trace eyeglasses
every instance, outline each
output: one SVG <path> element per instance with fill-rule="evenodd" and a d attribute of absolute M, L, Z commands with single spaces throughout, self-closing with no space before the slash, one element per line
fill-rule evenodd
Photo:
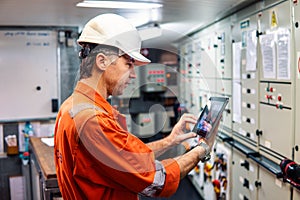
<path fill-rule="evenodd" d="M 132 63 L 135 63 L 135 59 L 128 55 L 129 54 L 124 54 L 120 56 L 124 57 L 128 62 Z"/>

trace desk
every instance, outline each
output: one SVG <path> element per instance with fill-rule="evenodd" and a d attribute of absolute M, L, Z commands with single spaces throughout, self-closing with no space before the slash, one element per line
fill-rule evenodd
<path fill-rule="evenodd" d="M 39 177 L 39 180 L 36 186 L 40 188 L 40 198 L 45 200 L 49 200 L 53 198 L 55 196 L 59 196 L 60 194 L 58 186 L 58 184 L 56 176 L 56 172 L 54 160 L 54 148 L 49 146 L 45 144 L 41 141 L 41 138 L 31 137 L 30 140 L 30 147 L 31 151 L 32 151 L 30 155 L 31 165 L 31 170 L 33 173 L 35 169 L 36 170 Z M 36 196 L 37 199 L 39 199 L 39 195 L 33 195 L 34 198 Z M 34 187 L 34 180 L 32 180 L 32 183 L 33 187 Z M 33 193 L 36 188 L 33 188 L 32 189 Z M 34 173 L 31 174 L 34 175 Z M 31 178 L 34 179 L 34 177 Z"/>

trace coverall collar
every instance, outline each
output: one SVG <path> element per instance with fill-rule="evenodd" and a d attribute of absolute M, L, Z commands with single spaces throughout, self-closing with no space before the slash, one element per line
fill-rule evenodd
<path fill-rule="evenodd" d="M 85 96 L 93 102 L 96 106 L 100 107 L 110 114 L 115 115 L 116 110 L 111 106 L 107 100 L 103 98 L 100 94 L 91 87 L 88 85 L 79 81 L 76 86 L 74 91 L 79 93 Z"/>

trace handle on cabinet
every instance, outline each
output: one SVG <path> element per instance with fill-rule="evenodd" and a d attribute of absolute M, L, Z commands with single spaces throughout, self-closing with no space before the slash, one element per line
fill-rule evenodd
<path fill-rule="evenodd" d="M 263 184 L 259 181 L 255 181 L 255 184 L 256 188 L 263 186 L 261 185 Z"/>
<path fill-rule="evenodd" d="M 262 130 L 258 130 L 257 128 L 256 133 L 256 135 L 259 136 L 263 134 L 263 131 Z"/>
<path fill-rule="evenodd" d="M 245 177 L 244 181 L 243 186 L 247 188 L 248 190 L 249 188 L 249 182 Z"/>
<path fill-rule="evenodd" d="M 249 172 L 249 162 L 245 160 L 242 164 L 241 162 L 241 166 L 248 170 Z"/>

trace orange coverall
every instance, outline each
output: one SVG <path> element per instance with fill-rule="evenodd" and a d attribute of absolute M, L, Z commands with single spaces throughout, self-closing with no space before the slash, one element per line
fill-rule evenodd
<path fill-rule="evenodd" d="M 76 87 L 73 93 L 62 105 L 57 117 L 55 129 L 55 145 L 54 149 L 56 169 L 59 186 L 62 195 L 65 200 L 84 199 L 118 200 L 122 199 L 127 200 L 134 200 L 138 199 L 138 194 L 150 196 L 170 196 L 176 191 L 179 183 L 180 175 L 180 170 L 177 162 L 173 159 L 164 160 L 159 162 L 155 160 L 154 154 L 150 148 L 139 139 L 127 131 L 125 118 L 117 111 L 100 95 L 93 89 L 83 83 L 79 82 Z"/>

